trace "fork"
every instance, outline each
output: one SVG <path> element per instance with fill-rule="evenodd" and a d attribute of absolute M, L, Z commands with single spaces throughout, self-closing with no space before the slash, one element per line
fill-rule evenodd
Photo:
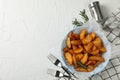
<path fill-rule="evenodd" d="M 64 66 L 63 65 L 62 63 L 58 58 L 51 54 L 49 54 L 48 57 L 49 60 L 55 65 L 62 68 L 70 77 L 71 75 L 78 79 L 78 77 L 77 77 L 70 71 Z"/>
<path fill-rule="evenodd" d="M 65 75 L 61 72 L 57 70 L 52 69 L 48 69 L 47 72 L 47 74 L 51 75 L 58 78 L 65 78 L 65 77 L 70 79 L 70 76 L 66 75 Z"/>

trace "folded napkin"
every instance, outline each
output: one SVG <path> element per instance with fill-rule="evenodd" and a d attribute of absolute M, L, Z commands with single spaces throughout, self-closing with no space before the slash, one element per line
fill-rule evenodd
<path fill-rule="evenodd" d="M 108 64 L 104 70 L 97 74 L 93 75 L 90 79 L 91 80 L 120 80 L 120 56 L 118 55 L 116 55 L 116 57 L 111 58 Z"/>

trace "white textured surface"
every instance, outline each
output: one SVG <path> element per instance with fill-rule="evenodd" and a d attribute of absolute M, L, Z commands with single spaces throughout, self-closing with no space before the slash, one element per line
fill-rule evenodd
<path fill-rule="evenodd" d="M 87 10 L 89 16 L 90 16 L 88 6 L 88 4 L 95 0 L 0 0 L 0 80 L 50 80 L 51 77 L 46 74 L 46 72 L 47 68 L 51 68 L 54 67 L 46 57 L 52 49 L 52 47 L 56 47 L 57 45 L 56 53 L 59 52 L 59 48 L 58 43 L 59 45 L 61 41 L 69 30 L 73 28 L 71 21 L 76 17 L 78 17 L 78 14 L 80 10 L 85 9 Z M 111 14 L 111 11 L 116 11 L 117 8 L 119 8 L 120 0 L 111 0 L 113 1 L 107 0 L 99 0 L 102 6 L 103 12 L 104 15 L 107 16 Z"/>

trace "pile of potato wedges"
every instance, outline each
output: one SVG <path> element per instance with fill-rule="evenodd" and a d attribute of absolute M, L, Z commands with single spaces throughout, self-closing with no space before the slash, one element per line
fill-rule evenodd
<path fill-rule="evenodd" d="M 66 39 L 66 45 L 63 50 L 63 52 L 65 59 L 66 60 L 68 65 L 71 66 L 73 66 L 74 67 L 76 71 L 83 72 L 90 72 L 94 70 L 100 63 L 105 62 L 105 60 L 102 56 L 102 54 L 103 54 L 107 51 L 106 48 L 105 48 L 101 38 L 94 32 L 92 32 L 88 33 L 86 29 L 82 29 L 79 34 L 77 34 L 71 31 L 71 33 L 70 31 Z"/>

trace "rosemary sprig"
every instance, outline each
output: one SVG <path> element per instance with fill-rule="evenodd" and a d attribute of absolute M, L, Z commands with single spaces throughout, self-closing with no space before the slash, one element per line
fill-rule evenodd
<path fill-rule="evenodd" d="M 79 15 L 81 15 L 84 21 L 85 24 L 89 19 L 87 15 L 86 14 L 85 8 L 82 12 L 81 10 Z"/>
<path fill-rule="evenodd" d="M 79 21 L 78 23 L 78 21 L 75 17 L 75 21 L 72 21 L 72 24 L 76 26 L 82 26 L 83 24 L 83 22 Z"/>
<path fill-rule="evenodd" d="M 78 66 L 83 68 L 87 68 L 89 67 L 84 65 L 80 62 L 77 62 Z"/>
<path fill-rule="evenodd" d="M 77 27 L 80 26 L 81 26 L 89 20 L 88 16 L 86 14 L 85 8 L 83 11 L 80 11 L 79 15 L 83 18 L 84 22 L 80 21 L 79 21 L 75 18 L 74 22 L 73 20 L 72 23 L 73 25 Z"/>

